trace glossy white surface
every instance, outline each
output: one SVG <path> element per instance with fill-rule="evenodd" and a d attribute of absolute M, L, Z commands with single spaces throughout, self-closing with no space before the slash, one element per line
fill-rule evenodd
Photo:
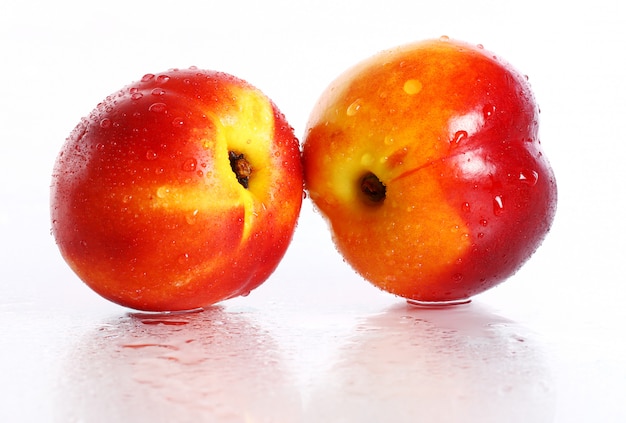
<path fill-rule="evenodd" d="M 410 3 L 397 1 L 374 3 L 319 1 L 311 2 L 174 2 L 105 2 L 80 6 L 70 2 L 3 3 L 0 7 L 1 94 L 0 99 L 0 285 L 0 421 L 23 422 L 201 422 L 615 422 L 626 421 L 626 346 L 622 340 L 626 318 L 622 243 L 626 236 L 623 206 L 625 148 L 622 124 L 626 111 L 623 48 L 626 38 L 624 6 L 616 0 L 552 7 L 542 2 L 527 2 L 520 6 L 496 1 Z M 294 242 L 274 276 L 247 297 L 231 300 L 202 313 L 186 315 L 142 315 L 106 302 L 86 288 L 64 264 L 49 233 L 48 190 L 52 162 L 74 124 L 108 94 L 148 72 L 193 65 L 234 73 L 259 87 L 274 100 L 301 136 L 310 109 L 325 86 L 348 66 L 386 47 L 443 34 L 485 45 L 528 74 L 542 111 L 541 137 L 559 182 L 559 208 L 553 229 L 534 257 L 510 280 L 465 305 L 447 309 L 419 309 L 374 288 L 355 275 L 335 252 L 324 223 L 307 200 Z"/>

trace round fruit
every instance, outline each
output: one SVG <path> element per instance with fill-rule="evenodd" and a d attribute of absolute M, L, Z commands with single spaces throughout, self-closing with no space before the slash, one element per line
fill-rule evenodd
<path fill-rule="evenodd" d="M 501 282 L 516 272 L 538 247 L 548 231 L 555 215 L 557 196 L 555 177 L 541 147 L 538 135 L 538 109 L 526 78 L 505 62 L 482 48 L 442 37 L 385 51 L 355 66 L 332 83 L 324 93 L 311 114 L 303 147 L 305 185 L 314 203 L 329 222 L 339 251 L 358 273 L 382 289 L 417 302 L 461 302 Z"/>
<path fill-rule="evenodd" d="M 95 291 L 112 301 L 131 308 L 152 311 L 188 310 L 207 306 L 228 298 L 246 294 L 266 280 L 281 260 L 290 242 L 299 215 L 303 192 L 301 158 L 298 142 L 284 117 L 267 97 L 246 82 L 227 74 L 190 68 L 146 75 L 140 80 L 109 96 L 73 130 L 57 158 L 52 178 L 51 201 L 52 232 L 64 258 L 80 278 Z"/>

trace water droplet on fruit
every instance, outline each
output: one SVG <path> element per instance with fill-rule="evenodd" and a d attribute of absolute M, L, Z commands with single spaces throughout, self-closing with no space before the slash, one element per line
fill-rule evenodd
<path fill-rule="evenodd" d="M 181 127 L 184 125 L 184 121 L 183 118 L 179 117 L 178 117 L 174 119 L 173 118 L 172 125 L 175 127 Z"/>
<path fill-rule="evenodd" d="M 361 157 L 361 165 L 366 166 L 366 167 L 371 165 L 372 164 L 374 160 L 371 154 L 367 153 Z"/>
<path fill-rule="evenodd" d="M 157 82 L 160 83 L 165 83 L 170 80 L 170 77 L 167 75 L 159 75 L 157 78 Z"/>
<path fill-rule="evenodd" d="M 161 88 L 155 88 L 151 91 L 151 95 L 158 96 L 164 95 L 165 94 L 165 90 Z"/>
<path fill-rule="evenodd" d="M 477 48 L 482 50 L 483 48 L 484 50 L 484 45 L 482 44 L 477 44 Z"/>
<path fill-rule="evenodd" d="M 486 104 L 483 108 L 483 115 L 485 119 L 492 117 L 496 110 L 496 107 L 492 104 Z"/>
<path fill-rule="evenodd" d="M 105 145 L 103 143 L 99 143 L 96 145 L 96 149 L 99 151 L 103 151 L 105 149 Z"/>
<path fill-rule="evenodd" d="M 481 219 L 479 222 L 481 226 L 486 227 L 488 225 L 488 221 L 485 219 Z"/>
<path fill-rule="evenodd" d="M 166 111 L 167 109 L 167 107 L 165 103 L 154 103 L 150 105 L 151 106 L 147 109 L 151 112 L 158 113 L 162 113 Z"/>
<path fill-rule="evenodd" d="M 443 36 L 440 36 L 439 40 L 443 42 L 446 42 L 450 40 L 449 36 L 445 35 L 441 35 Z"/>
<path fill-rule="evenodd" d="M 189 261 L 189 254 L 185 253 L 181 255 L 180 255 L 178 259 L 179 264 L 183 265 L 184 264 Z"/>
<path fill-rule="evenodd" d="M 135 93 L 131 94 L 131 99 L 134 100 L 138 100 L 142 98 L 143 96 L 144 95 L 140 92 L 133 92 Z"/>
<path fill-rule="evenodd" d="M 146 153 L 146 159 L 149 160 L 155 160 L 157 157 L 157 153 L 153 150 L 148 150 Z"/>
<path fill-rule="evenodd" d="M 162 186 L 158 188 L 156 192 L 157 197 L 162 199 L 166 197 L 169 193 L 169 189 L 165 186 Z"/>
<path fill-rule="evenodd" d="M 482 233 L 478 233 L 477 237 L 480 239 L 484 238 L 485 234 L 481 232 Z"/>
<path fill-rule="evenodd" d="M 464 276 L 460 273 L 456 273 L 452 275 L 452 280 L 455 282 L 459 282 L 463 280 Z"/>
<path fill-rule="evenodd" d="M 524 170 L 519 172 L 519 181 L 530 186 L 535 186 L 538 180 L 538 174 L 536 171 L 532 170 Z"/>
<path fill-rule="evenodd" d="M 494 197 L 493 204 L 493 211 L 496 216 L 500 216 L 503 211 L 504 205 L 503 201 L 502 196 L 498 195 Z"/>
<path fill-rule="evenodd" d="M 405 82 L 403 86 L 403 90 L 406 94 L 413 95 L 417 94 L 421 91 L 423 86 L 422 85 L 421 81 L 420 81 L 416 79 L 410 79 L 406 81 Z"/>
<path fill-rule="evenodd" d="M 105 129 L 110 127 L 112 124 L 112 123 L 111 119 L 107 118 L 103 118 L 100 122 L 100 127 Z"/>
<path fill-rule="evenodd" d="M 195 171 L 197 166 L 197 160 L 194 158 L 188 158 L 183 162 L 182 166 L 182 170 L 185 171 Z"/>
<path fill-rule="evenodd" d="M 470 204 L 469 202 L 464 202 L 462 205 L 462 211 L 466 213 L 471 211 Z"/>
<path fill-rule="evenodd" d="M 385 135 L 384 141 L 385 145 L 389 145 L 393 144 L 394 140 L 394 138 L 392 136 L 388 135 L 386 137 Z"/>
<path fill-rule="evenodd" d="M 154 74 L 148 73 L 149 74 L 145 74 L 141 79 L 141 82 L 147 82 L 153 79 L 155 76 Z"/>
<path fill-rule="evenodd" d="M 349 116 L 354 116 L 358 112 L 361 107 L 361 99 L 357 99 L 349 105 L 345 113 Z"/>
<path fill-rule="evenodd" d="M 462 130 L 455 132 L 454 136 L 450 142 L 451 144 L 456 145 L 463 141 L 464 139 L 468 137 L 468 133 L 469 132 Z"/>
<path fill-rule="evenodd" d="M 197 216 L 199 212 L 197 209 L 193 211 L 193 212 L 186 216 L 186 222 L 190 225 L 192 225 L 196 223 Z"/>

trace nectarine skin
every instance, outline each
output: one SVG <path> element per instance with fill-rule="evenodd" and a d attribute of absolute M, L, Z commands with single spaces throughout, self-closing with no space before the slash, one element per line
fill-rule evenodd
<path fill-rule="evenodd" d="M 299 215 L 303 192 L 301 157 L 298 142 L 285 118 L 267 97 L 246 82 L 228 74 L 191 68 L 147 75 L 107 98 L 73 130 L 58 156 L 52 177 L 51 200 L 52 232 L 65 260 L 85 283 L 107 299 L 127 307 L 150 311 L 186 310 L 205 307 L 225 299 L 246 294 L 266 280 L 275 269 L 288 247 Z"/>
<path fill-rule="evenodd" d="M 385 51 L 357 65 L 343 74 L 328 87 L 313 110 L 307 127 L 303 148 L 305 186 L 316 206 L 329 222 L 339 251 L 358 273 L 378 287 L 407 299 L 427 303 L 463 301 L 498 284 L 516 272 L 540 245 L 550 228 L 556 211 L 557 195 L 555 176 L 542 150 L 538 135 L 538 108 L 526 78 L 508 64 L 483 48 L 445 38 L 412 44 Z"/>

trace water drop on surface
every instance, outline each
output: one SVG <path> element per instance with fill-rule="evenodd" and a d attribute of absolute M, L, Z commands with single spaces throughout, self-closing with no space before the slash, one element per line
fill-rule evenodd
<path fill-rule="evenodd" d="M 140 92 L 133 92 L 135 93 L 131 94 L 131 99 L 134 100 L 138 100 L 142 98 L 143 96 L 144 95 Z"/>
<path fill-rule="evenodd" d="M 443 36 L 440 36 L 439 40 L 443 42 L 446 42 L 450 40 L 449 36 L 445 35 L 441 35 Z"/>
<path fill-rule="evenodd" d="M 485 219 L 481 219 L 479 223 L 480 223 L 481 226 L 486 227 L 488 225 L 488 221 Z"/>
<path fill-rule="evenodd" d="M 197 166 L 197 160 L 194 158 L 189 158 L 184 161 L 182 165 L 182 170 L 185 171 L 195 171 Z"/>
<path fill-rule="evenodd" d="M 498 195 L 494 197 L 493 204 L 493 211 L 496 216 L 499 216 L 503 211 L 504 205 L 503 201 L 502 196 Z"/>
<path fill-rule="evenodd" d="M 162 186 L 157 189 L 156 194 L 157 197 L 162 199 L 166 197 L 168 194 L 169 193 L 169 189 L 166 187 L 164 186 Z"/>
<path fill-rule="evenodd" d="M 469 212 L 471 211 L 470 204 L 469 202 L 465 202 L 462 204 L 462 208 L 463 212 Z"/>
<path fill-rule="evenodd" d="M 181 127 L 184 125 L 184 121 L 183 118 L 178 117 L 174 119 L 173 118 L 172 125 L 175 127 Z"/>
<path fill-rule="evenodd" d="M 197 216 L 200 210 L 196 209 L 194 211 L 185 217 L 186 221 L 189 225 L 192 225 L 196 223 Z"/>
<path fill-rule="evenodd" d="M 492 104 L 486 104 L 483 108 L 483 115 L 485 119 L 492 117 L 496 110 L 496 107 Z"/>
<path fill-rule="evenodd" d="M 370 166 L 373 162 L 374 160 L 371 154 L 367 153 L 362 156 L 360 161 L 363 166 Z"/>
<path fill-rule="evenodd" d="M 154 74 L 148 73 L 149 74 L 145 74 L 141 79 L 141 82 L 147 82 L 153 79 L 155 76 Z"/>
<path fill-rule="evenodd" d="M 413 95 L 417 94 L 421 91 L 423 86 L 422 85 L 421 81 L 420 81 L 416 79 L 410 79 L 406 81 L 405 82 L 403 86 L 403 90 L 406 94 Z"/>
<path fill-rule="evenodd" d="M 482 44 L 477 44 L 477 48 L 481 50 L 485 49 L 484 48 L 484 45 Z"/>
<path fill-rule="evenodd" d="M 152 150 L 148 150 L 146 153 L 146 159 L 149 160 L 154 160 L 157 158 L 157 154 L 156 152 Z"/>
<path fill-rule="evenodd" d="M 165 94 L 165 90 L 161 88 L 154 88 L 151 92 L 152 95 L 156 96 L 160 96 Z"/>
<path fill-rule="evenodd" d="M 110 127 L 112 124 L 112 123 L 111 119 L 107 118 L 105 118 L 100 121 L 100 127 L 105 129 Z"/>
<path fill-rule="evenodd" d="M 148 109 L 150 112 L 159 113 L 165 112 L 167 109 L 167 107 L 165 103 L 153 103 Z"/>
<path fill-rule="evenodd" d="M 160 83 L 166 83 L 171 78 L 167 75 L 159 75 L 157 78 L 157 82 Z"/>
<path fill-rule="evenodd" d="M 519 173 L 519 181 L 530 186 L 535 186 L 538 180 L 538 174 L 536 171 L 532 170 L 524 170 Z"/>
<path fill-rule="evenodd" d="M 454 136 L 450 142 L 451 144 L 456 145 L 458 144 L 466 138 L 468 137 L 468 132 L 463 130 L 462 130 L 455 132 Z"/>
<path fill-rule="evenodd" d="M 357 99 L 349 105 L 346 111 L 346 114 L 349 116 L 354 116 L 359 110 L 361 108 L 360 99 Z"/>

